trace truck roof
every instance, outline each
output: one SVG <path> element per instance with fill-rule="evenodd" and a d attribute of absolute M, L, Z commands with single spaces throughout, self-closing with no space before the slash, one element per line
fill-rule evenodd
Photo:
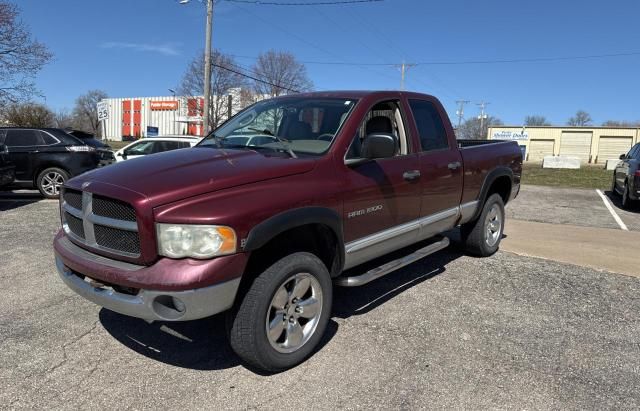
<path fill-rule="evenodd" d="M 434 98 L 433 96 L 421 93 L 407 91 L 391 90 L 333 90 L 331 91 L 318 91 L 280 96 L 279 98 L 301 97 L 320 98 L 344 98 L 361 99 L 367 97 L 392 98 L 402 94 L 411 97 Z"/>

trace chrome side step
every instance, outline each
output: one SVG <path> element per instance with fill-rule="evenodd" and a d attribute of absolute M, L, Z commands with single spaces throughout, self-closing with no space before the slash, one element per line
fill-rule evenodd
<path fill-rule="evenodd" d="M 357 287 L 362 286 L 410 264 L 437 252 L 449 246 L 450 242 L 449 238 L 444 237 L 440 240 L 410 254 L 402 257 L 370 270 L 361 275 L 349 277 L 339 277 L 335 279 L 334 283 L 339 286 L 348 287 Z"/>

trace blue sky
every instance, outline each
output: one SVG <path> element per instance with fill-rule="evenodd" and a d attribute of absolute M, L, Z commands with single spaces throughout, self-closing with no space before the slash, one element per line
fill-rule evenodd
<path fill-rule="evenodd" d="M 334 6 L 288 7 L 242 4 L 220 1 L 215 8 L 213 46 L 236 56 L 239 64 L 251 66 L 252 57 L 271 48 L 293 52 L 301 61 L 380 63 L 462 61 L 577 56 L 640 52 L 640 4 L 637 0 L 567 1 L 460 0 L 456 2 L 428 0 L 387 0 L 382 2 Z M 189 61 L 203 48 L 205 9 L 197 0 L 182 6 L 175 0 L 111 0 L 107 1 L 73 0 L 16 0 L 35 37 L 49 46 L 56 58 L 38 76 L 37 83 L 52 109 L 72 108 L 74 98 L 90 89 L 103 89 L 112 97 L 169 95 L 167 89 L 177 85 Z M 477 115 L 476 101 L 489 101 L 488 112 L 509 124 L 519 125 L 527 114 L 545 115 L 552 123 L 562 124 L 579 109 L 588 110 L 597 124 L 609 120 L 640 120 L 640 55 L 612 58 L 509 64 L 419 65 L 408 70 L 406 89 L 433 94 L 440 98 L 451 115 L 455 115 L 457 99 L 472 100 L 466 108 L 467 117 Z M 306 64 L 316 89 L 397 89 L 400 85 L 400 72 L 391 66 L 353 66 Z"/>

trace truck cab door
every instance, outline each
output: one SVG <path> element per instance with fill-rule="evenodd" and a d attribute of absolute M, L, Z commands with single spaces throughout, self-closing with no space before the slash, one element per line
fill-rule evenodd
<path fill-rule="evenodd" d="M 454 136 L 446 131 L 452 129 L 440 105 L 432 101 L 424 99 L 409 99 L 408 101 L 414 121 L 414 132 L 420 142 L 419 167 L 422 176 L 420 184 L 421 192 L 421 230 L 420 235 L 421 239 L 427 238 L 453 228 L 458 221 L 463 187 L 463 167 L 462 158 Z"/>
<path fill-rule="evenodd" d="M 344 268 L 350 268 L 364 262 L 411 244 L 416 240 L 418 226 L 416 222 L 420 214 L 420 176 L 418 158 L 412 147 L 405 125 L 405 117 L 399 101 L 392 100 L 376 103 L 365 117 L 353 139 L 345 159 L 346 163 L 357 162 L 345 166 L 343 201 L 343 214 L 346 259 Z M 397 137 L 398 144 L 396 155 L 392 157 L 358 162 L 361 152 L 361 146 L 365 136 L 376 133 L 392 134 Z"/>

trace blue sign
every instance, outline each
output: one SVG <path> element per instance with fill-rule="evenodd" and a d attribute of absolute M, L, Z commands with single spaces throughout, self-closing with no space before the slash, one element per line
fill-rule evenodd
<path fill-rule="evenodd" d="M 155 137 L 159 135 L 159 127 L 147 126 L 146 136 L 149 137 Z"/>

